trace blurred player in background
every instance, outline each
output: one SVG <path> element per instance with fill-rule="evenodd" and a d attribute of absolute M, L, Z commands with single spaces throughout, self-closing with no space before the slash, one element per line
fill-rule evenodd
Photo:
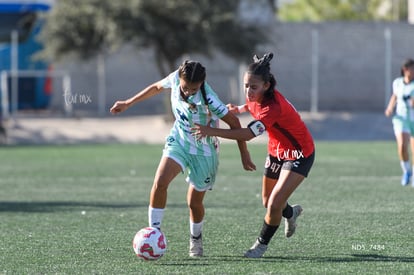
<path fill-rule="evenodd" d="M 247 71 L 244 75 L 244 85 L 246 100 L 246 104 L 241 106 L 227 105 L 231 111 L 237 113 L 248 111 L 255 119 L 246 128 L 238 129 L 222 129 L 199 125 L 193 128 L 194 135 L 200 138 L 207 136 L 215 136 L 232 139 L 243 140 L 249 140 L 267 131 L 269 136 L 268 149 L 268 155 L 266 159 L 264 173 L 262 180 L 262 195 L 263 205 L 267 210 L 259 236 L 252 247 L 244 254 L 248 258 L 259 258 L 266 252 L 269 243 L 279 226 L 283 216 L 285 220 L 285 236 L 289 238 L 294 234 L 296 227 L 296 220 L 303 210 L 299 204 L 291 206 L 287 201 L 292 194 L 308 174 L 314 162 L 314 143 L 311 135 L 298 113 L 293 106 L 280 92 L 275 89 L 276 80 L 270 71 L 270 64 L 273 54 L 269 53 L 260 58 L 254 56 L 254 63 L 250 64 Z"/>
<path fill-rule="evenodd" d="M 400 163 L 403 173 L 401 183 L 404 186 L 408 185 L 412 176 L 412 166 L 409 155 L 409 147 L 411 144 L 411 152 L 414 157 L 414 59 L 407 59 L 401 67 L 401 76 L 394 80 L 392 86 L 392 94 L 384 114 L 388 117 L 393 116 L 392 120 Z M 414 188 L 414 180 L 412 184 Z"/>
<path fill-rule="evenodd" d="M 195 123 L 217 127 L 220 118 L 232 128 L 240 128 L 241 126 L 238 118 L 228 110 L 209 85 L 205 82 L 206 76 L 206 70 L 199 62 L 191 61 L 185 61 L 178 69 L 163 79 L 150 85 L 129 99 L 122 101 L 117 101 L 110 110 L 111 113 L 116 114 L 124 111 L 133 105 L 171 88 L 171 104 L 175 122 L 167 138 L 163 152 L 154 180 L 150 196 L 150 202 L 148 212 L 149 226 L 161 228 L 163 218 L 167 200 L 167 189 L 170 183 L 178 174 L 187 170 L 189 175 L 186 179 L 189 185 L 187 199 L 190 215 L 190 256 L 203 256 L 202 231 L 205 212 L 203 201 L 205 192 L 212 189 L 215 181 L 218 167 L 218 138 L 210 137 L 198 140 L 192 135 L 191 129 Z M 255 170 L 255 166 L 252 162 L 245 142 L 239 140 L 238 144 L 244 169 L 249 170 Z"/>

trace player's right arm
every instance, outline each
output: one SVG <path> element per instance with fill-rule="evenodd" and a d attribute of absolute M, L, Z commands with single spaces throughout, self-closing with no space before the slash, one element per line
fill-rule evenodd
<path fill-rule="evenodd" d="M 193 133 L 193 134 L 196 138 L 200 139 L 206 136 L 215 136 L 227 139 L 230 139 L 244 141 L 248 141 L 255 137 L 249 129 L 245 128 L 230 129 L 216 128 L 211 127 L 197 124 L 196 123 L 192 129 Z"/>
<path fill-rule="evenodd" d="M 236 105 L 235 105 L 230 103 L 226 105 L 229 111 L 236 115 L 239 114 L 249 111 L 248 110 L 247 104 L 239 105 L 240 106 Z"/>
<path fill-rule="evenodd" d="M 130 107 L 136 103 L 140 102 L 160 93 L 164 90 L 161 80 L 159 81 L 154 83 L 148 86 L 138 93 L 132 97 L 128 99 L 120 101 L 116 101 L 109 111 L 113 114 L 115 114 L 120 113 L 126 110 Z"/>
<path fill-rule="evenodd" d="M 239 140 L 240 141 L 248 141 L 264 133 L 266 129 L 264 124 L 259 120 L 255 120 L 250 122 L 247 128 L 236 128 L 230 129 L 216 128 L 195 123 L 194 127 L 192 127 L 193 134 L 198 140 L 206 136 L 215 136 L 227 139 Z"/>
<path fill-rule="evenodd" d="M 388 117 L 389 117 L 393 114 L 397 99 L 397 96 L 394 94 L 393 93 L 390 99 L 387 107 L 385 111 L 385 115 Z"/>

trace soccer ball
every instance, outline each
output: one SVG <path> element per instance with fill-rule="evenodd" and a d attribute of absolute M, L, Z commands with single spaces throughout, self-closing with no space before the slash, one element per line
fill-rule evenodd
<path fill-rule="evenodd" d="M 136 255 L 141 258 L 145 260 L 156 260 L 160 258 L 165 254 L 167 247 L 167 241 L 164 234 L 160 229 L 153 227 L 145 227 L 138 231 L 135 236 L 133 240 L 133 248 Z"/>

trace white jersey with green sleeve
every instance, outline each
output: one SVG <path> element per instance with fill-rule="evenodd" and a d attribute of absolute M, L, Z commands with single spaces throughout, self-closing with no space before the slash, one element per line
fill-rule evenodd
<path fill-rule="evenodd" d="M 191 128 L 197 123 L 203 125 L 208 125 L 212 127 L 218 127 L 219 119 L 226 115 L 228 112 L 226 105 L 219 99 L 217 95 L 205 81 L 204 85 L 206 94 L 207 102 L 204 101 L 201 90 L 197 91 L 194 95 L 189 97 L 186 103 L 180 95 L 179 74 L 177 69 L 161 81 L 163 88 L 171 88 L 171 101 L 172 111 L 175 117 L 175 121 L 173 127 L 170 132 L 169 138 L 173 138 L 181 144 L 186 152 L 195 155 L 211 156 L 212 154 L 216 154 L 217 147 L 218 145 L 217 138 L 211 137 L 204 138 L 201 140 L 197 140 L 192 134 Z"/>
<path fill-rule="evenodd" d="M 393 94 L 397 97 L 396 111 L 396 115 L 405 119 L 409 119 L 409 120 L 414 122 L 414 109 L 410 106 L 410 102 L 409 98 L 414 99 L 414 80 L 409 83 L 404 83 L 403 77 L 399 77 L 394 80 L 392 86 L 393 90 Z"/>

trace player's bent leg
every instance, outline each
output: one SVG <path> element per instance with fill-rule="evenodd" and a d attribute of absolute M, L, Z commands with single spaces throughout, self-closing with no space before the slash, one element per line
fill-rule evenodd
<path fill-rule="evenodd" d="M 269 199 L 268 208 L 265 220 L 268 224 L 275 225 L 279 224 L 282 216 L 282 213 L 286 205 L 288 199 L 304 179 L 304 176 L 292 171 L 288 170 L 282 170 L 277 184 L 274 188 Z"/>
<path fill-rule="evenodd" d="M 262 183 L 262 202 L 264 207 L 267 208 L 268 206 L 268 204 L 269 198 L 275 185 L 277 184 L 277 179 L 273 179 L 265 176 L 263 176 Z"/>
<path fill-rule="evenodd" d="M 276 185 L 272 193 L 271 200 L 271 206 L 270 210 L 274 210 L 269 212 L 269 209 L 265 220 L 270 224 L 279 224 L 281 219 L 283 210 L 286 206 L 286 202 L 291 195 L 305 178 L 304 176 L 298 173 L 288 170 L 282 170 L 279 180 L 278 185 Z M 285 226 L 285 236 L 288 237 L 292 236 L 296 229 L 296 221 L 297 217 L 301 214 L 303 209 L 300 205 L 294 205 L 292 211 L 292 217 L 286 219 Z"/>
<path fill-rule="evenodd" d="M 190 218 L 193 222 L 197 223 L 202 221 L 204 217 L 205 211 L 203 203 L 203 201 L 206 191 L 198 191 L 191 185 L 190 184 L 188 189 L 187 196 L 187 203 L 189 208 L 190 214 Z"/>
<path fill-rule="evenodd" d="M 150 195 L 150 206 L 154 208 L 165 208 L 166 203 L 167 199 L 167 190 L 170 183 L 182 170 L 181 166 L 175 161 L 167 157 L 163 157 L 160 162 L 155 175 Z"/>
<path fill-rule="evenodd" d="M 163 157 L 160 162 L 156 173 L 150 195 L 150 204 L 148 208 L 148 220 L 149 226 L 154 227 L 161 228 L 163 218 L 164 214 L 164 209 L 166 204 L 167 198 L 167 189 L 169 184 L 172 180 L 182 169 L 175 161 L 169 158 Z"/>
<path fill-rule="evenodd" d="M 189 209 L 190 215 L 190 238 L 189 257 L 199 257 L 203 256 L 203 248 L 202 229 L 205 210 L 203 203 L 204 196 L 206 191 L 198 191 L 190 184 L 187 195 L 187 201 Z"/>

